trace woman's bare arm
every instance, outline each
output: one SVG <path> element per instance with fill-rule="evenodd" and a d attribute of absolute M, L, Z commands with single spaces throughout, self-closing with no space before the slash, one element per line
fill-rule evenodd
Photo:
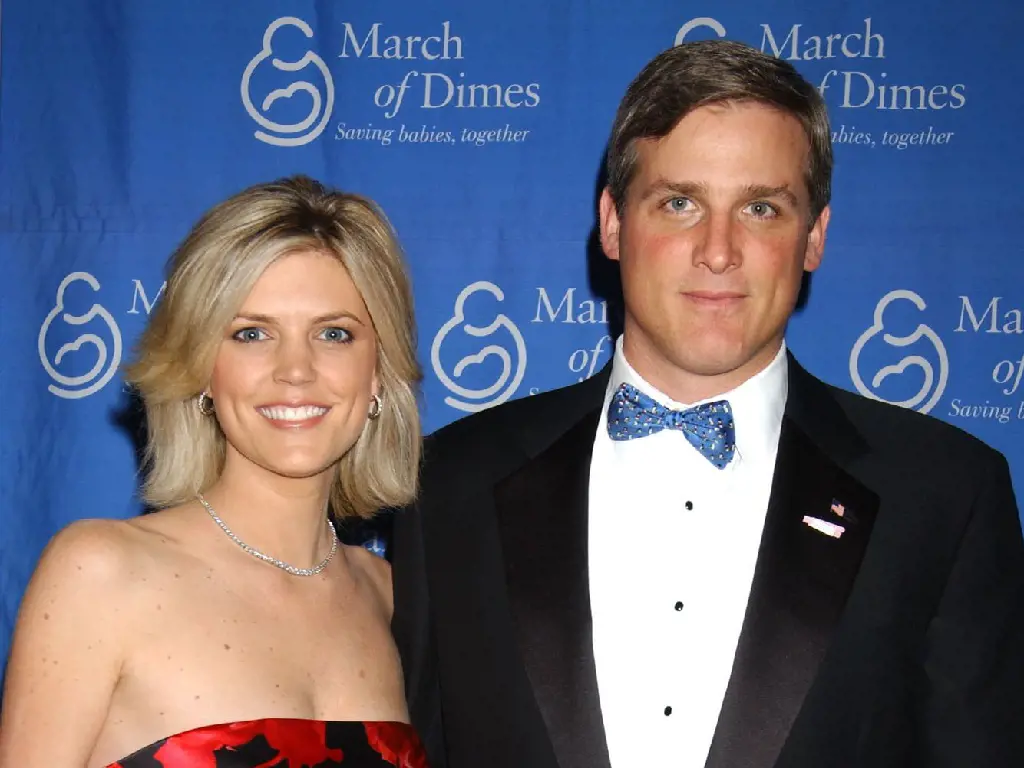
<path fill-rule="evenodd" d="M 47 546 L 23 599 L 17 621 L 6 677 L 0 733 L 0 768 L 70 768 L 86 765 L 102 728 L 121 667 L 125 629 L 131 624 L 124 600 L 131 582 L 129 552 L 119 523 L 108 521 L 81 521 L 61 531 Z"/>

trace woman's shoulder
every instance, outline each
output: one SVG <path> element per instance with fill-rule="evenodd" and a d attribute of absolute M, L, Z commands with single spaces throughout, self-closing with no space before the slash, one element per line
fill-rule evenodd
<path fill-rule="evenodd" d="M 72 589 L 78 593 L 95 590 L 109 599 L 146 583 L 144 577 L 158 559 L 153 557 L 156 550 L 166 545 L 168 537 L 149 521 L 147 516 L 125 520 L 115 519 L 82 519 L 69 524 L 55 535 L 44 549 L 32 580 L 36 586 L 51 589 Z"/>
<path fill-rule="evenodd" d="M 130 528 L 125 521 L 89 519 L 74 522 L 62 529 L 48 542 L 31 577 L 20 607 L 13 648 L 24 666 L 26 658 L 36 659 L 40 654 L 65 660 L 85 653 L 80 646 L 87 645 L 93 659 L 101 654 L 97 639 L 117 637 L 126 617 L 124 611 L 126 591 L 133 586 L 132 572 L 138 560 Z M 120 646 L 119 642 L 104 642 L 104 654 L 115 657 Z"/>
<path fill-rule="evenodd" d="M 37 577 L 41 578 L 70 576 L 80 583 L 107 583 L 120 580 L 129 571 L 137 557 L 140 544 L 138 535 L 128 521 L 107 519 L 82 519 L 69 524 L 54 536 L 43 551 L 37 571 Z"/>
<path fill-rule="evenodd" d="M 60 744 L 63 755 L 84 754 L 99 731 L 136 634 L 138 607 L 148 602 L 138 598 L 146 587 L 144 545 L 136 529 L 127 521 L 91 519 L 71 523 L 52 537 L 43 552 L 20 604 L 8 668 L 4 721 L 15 739 L 4 746 L 22 753 L 39 748 L 47 734 L 70 718 L 77 721 L 67 741 Z M 71 764 L 70 759 L 53 763 Z"/>

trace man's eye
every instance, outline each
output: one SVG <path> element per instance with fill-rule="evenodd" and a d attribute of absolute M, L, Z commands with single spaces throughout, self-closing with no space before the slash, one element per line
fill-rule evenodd
<path fill-rule="evenodd" d="M 671 212 L 682 212 L 686 210 L 691 206 L 691 202 L 688 198 L 682 197 L 674 197 L 667 201 L 666 205 Z"/>
<path fill-rule="evenodd" d="M 777 209 L 769 203 L 760 201 L 749 204 L 748 208 L 753 215 L 758 218 L 771 218 L 778 215 Z"/>

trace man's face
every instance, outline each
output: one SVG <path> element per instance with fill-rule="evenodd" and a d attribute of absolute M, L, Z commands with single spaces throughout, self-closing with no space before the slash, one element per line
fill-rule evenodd
<path fill-rule="evenodd" d="M 810 202 L 805 176 L 809 158 L 809 141 L 796 118 L 754 101 L 704 106 L 689 113 L 665 138 L 638 142 L 638 165 L 619 216 L 606 188 L 600 206 L 602 242 L 607 256 L 620 262 L 625 305 L 624 350 L 631 365 L 652 384 L 680 402 L 691 402 L 730 390 L 767 366 L 779 350 L 787 321 L 795 305 L 804 271 L 812 271 L 820 265 L 829 215 L 828 208 L 811 225 Z"/>

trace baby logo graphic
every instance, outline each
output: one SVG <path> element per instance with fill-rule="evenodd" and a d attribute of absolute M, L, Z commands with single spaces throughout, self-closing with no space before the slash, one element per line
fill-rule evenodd
<path fill-rule="evenodd" d="M 903 337 L 886 332 L 884 317 L 887 307 L 896 302 L 909 301 L 921 312 L 927 307 L 925 301 L 912 290 L 891 290 L 876 305 L 873 317 L 873 324 L 858 338 L 851 351 L 849 362 L 850 375 L 857 390 L 864 396 L 927 413 L 936 405 L 945 389 L 948 377 L 949 367 L 947 353 L 942 341 L 932 328 L 922 323 L 918 324 L 915 330 Z M 936 353 L 938 365 L 938 376 L 931 361 L 918 354 L 906 355 L 896 363 L 880 367 L 872 378 L 869 387 L 859 373 L 860 358 L 866 344 L 880 333 L 884 342 L 892 347 L 907 347 L 923 339 L 927 340 Z M 918 368 L 923 376 L 923 381 L 917 393 L 905 400 L 892 400 L 881 397 L 877 391 L 887 378 L 904 374 L 910 366 Z"/>
<path fill-rule="evenodd" d="M 313 38 L 313 29 L 304 21 L 295 17 L 281 17 L 272 22 L 265 31 L 260 52 L 250 60 L 243 73 L 241 81 L 241 98 L 247 112 L 258 125 L 265 130 L 257 130 L 254 135 L 259 140 L 275 146 L 301 146 L 315 139 L 323 130 L 331 116 L 334 102 L 334 88 L 332 76 L 323 59 L 310 49 L 297 61 L 285 61 L 274 54 L 273 44 L 275 33 L 283 27 L 296 27 L 308 38 Z M 250 94 L 251 80 L 258 66 L 268 58 L 273 68 L 286 73 L 297 72 L 311 65 L 318 69 L 323 79 L 325 95 L 321 94 L 320 88 L 305 80 L 297 80 L 286 87 L 273 89 L 263 100 L 258 110 L 254 104 Z M 307 93 L 311 99 L 311 107 L 305 119 L 292 123 L 280 123 L 270 119 L 265 115 L 279 99 L 289 100 L 299 92 Z"/>
<path fill-rule="evenodd" d="M 521 383 L 526 371 L 527 353 L 522 335 L 515 323 L 503 313 L 498 313 L 487 326 L 475 326 L 466 320 L 465 303 L 470 297 L 479 292 L 489 293 L 499 302 L 504 301 L 504 294 L 498 286 L 486 281 L 477 281 L 465 287 L 457 297 L 452 317 L 440 328 L 433 340 L 431 348 L 431 360 L 434 371 L 445 387 L 457 397 L 448 396 L 444 400 L 449 406 L 467 412 L 476 412 L 506 401 L 514 394 Z M 511 338 L 511 352 L 508 346 L 492 343 L 473 353 L 462 356 L 453 367 L 450 376 L 441 360 L 441 345 L 456 330 L 474 339 L 488 338 L 501 329 L 506 330 Z M 454 380 L 462 377 L 469 366 L 482 364 L 489 358 L 496 358 L 501 364 L 501 369 L 493 383 L 488 386 L 474 389 L 461 385 Z"/>
<path fill-rule="evenodd" d="M 85 282 L 94 292 L 100 290 L 100 283 L 88 272 L 75 272 L 66 276 L 58 287 L 54 306 L 46 317 L 40 329 L 38 339 L 38 351 L 43 367 L 55 383 L 48 386 L 49 392 L 66 399 L 77 399 L 86 397 L 96 392 L 106 385 L 114 375 L 121 360 L 122 344 L 119 328 L 110 313 L 100 303 L 95 303 L 83 314 L 74 314 L 65 310 L 65 292 L 75 282 Z M 57 317 L 69 326 L 81 326 L 97 318 L 104 322 L 109 330 L 113 350 L 108 354 L 107 341 L 93 333 L 83 333 L 73 340 L 60 346 L 51 361 L 46 348 L 47 335 Z M 66 375 L 57 370 L 69 353 L 77 352 L 85 345 L 92 345 L 96 351 L 96 362 L 87 372 L 79 375 Z"/>
<path fill-rule="evenodd" d="M 675 38 L 674 43 L 677 46 L 683 43 L 691 31 L 700 28 L 706 28 L 710 29 L 720 38 L 725 37 L 727 33 L 725 27 L 719 22 L 713 18 L 709 17 L 701 17 L 692 19 L 681 26 L 678 31 Z"/>

